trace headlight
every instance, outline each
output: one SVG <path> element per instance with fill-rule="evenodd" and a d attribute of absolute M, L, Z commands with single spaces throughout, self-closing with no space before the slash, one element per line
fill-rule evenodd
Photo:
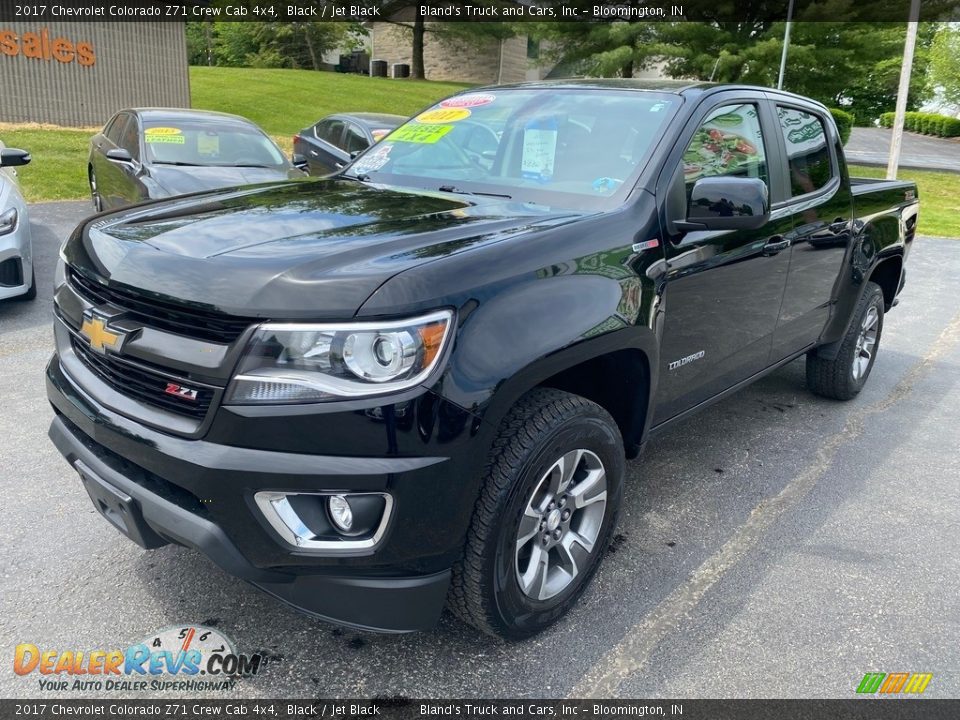
<path fill-rule="evenodd" d="M 11 208 L 5 212 L 0 213 L 0 235 L 11 233 L 16 229 L 18 221 L 18 213 L 16 208 Z"/>
<path fill-rule="evenodd" d="M 437 365 L 448 340 L 452 323 L 453 311 L 444 310 L 408 320 L 388 322 L 361 322 L 346 324 L 292 324 L 268 323 L 260 326 L 248 346 L 227 392 L 225 402 L 234 404 L 318 402 L 365 397 L 395 392 L 413 387 L 425 380 Z"/>

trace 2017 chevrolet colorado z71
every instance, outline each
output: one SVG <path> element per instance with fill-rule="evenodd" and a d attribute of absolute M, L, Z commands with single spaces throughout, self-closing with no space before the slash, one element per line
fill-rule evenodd
<path fill-rule="evenodd" d="M 649 435 L 804 354 L 810 390 L 847 400 L 859 393 L 875 361 L 885 314 L 896 302 L 917 220 L 916 187 L 911 183 L 850 180 L 835 125 L 824 106 L 790 94 L 752 87 L 594 80 L 504 86 L 458 94 L 426 110 L 335 175 L 314 181 L 270 184 L 192 195 L 98 215 L 85 221 L 63 246 L 55 293 L 56 352 L 47 369 L 48 394 L 56 415 L 49 433 L 106 519 L 146 549 L 172 542 L 201 550 L 221 567 L 302 610 L 355 627 L 405 632 L 432 626 L 444 606 L 484 631 L 510 637 L 528 636 L 558 619 L 574 604 L 598 566 L 622 502 L 625 459 L 637 456 Z"/>

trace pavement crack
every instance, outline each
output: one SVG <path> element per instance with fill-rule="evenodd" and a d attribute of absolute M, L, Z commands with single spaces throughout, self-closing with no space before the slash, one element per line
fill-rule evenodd
<path fill-rule="evenodd" d="M 934 364 L 960 342 L 960 314 L 957 314 L 934 342 L 923 358 L 906 373 L 889 394 L 880 400 L 851 412 L 841 430 L 826 438 L 808 467 L 785 485 L 777 495 L 763 500 L 754 508 L 748 518 L 716 553 L 710 557 L 652 611 L 630 629 L 621 641 L 591 668 L 569 694 L 569 698 L 593 698 L 616 697 L 622 682 L 645 668 L 652 654 L 665 638 L 681 626 L 712 587 L 756 547 L 765 533 L 774 523 L 808 494 L 831 465 L 840 448 L 854 441 L 863 433 L 865 418 L 888 409 L 909 395 L 917 381 L 927 374 Z"/>

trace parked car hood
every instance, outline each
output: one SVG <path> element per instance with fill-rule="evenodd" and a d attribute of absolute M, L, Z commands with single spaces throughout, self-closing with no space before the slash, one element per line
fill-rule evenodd
<path fill-rule="evenodd" d="M 110 285 L 135 289 L 152 296 L 237 315 L 258 317 L 323 319 L 352 317 L 367 298 L 392 276 L 418 264 L 505 239 L 549 225 L 562 224 L 582 216 L 568 211 L 550 212 L 500 200 L 374 187 L 342 179 L 321 179 L 207 193 L 137 206 L 92 218 L 75 232 L 63 251 L 68 262 L 83 273 Z"/>
<path fill-rule="evenodd" d="M 267 182 L 272 182 L 303 177 L 303 173 L 295 168 L 291 167 L 263 168 L 257 167 L 231 167 L 152 165 L 149 171 L 152 178 L 162 190 L 172 196 Z"/>

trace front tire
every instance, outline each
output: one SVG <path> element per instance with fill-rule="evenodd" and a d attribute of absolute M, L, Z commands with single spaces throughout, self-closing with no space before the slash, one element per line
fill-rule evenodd
<path fill-rule="evenodd" d="M 616 521 L 622 495 L 625 460 L 622 438 L 614 420 L 602 407 L 581 397 L 553 389 L 536 389 L 522 398 L 502 422 L 485 469 L 481 494 L 474 511 L 462 560 L 454 566 L 449 602 L 454 614 L 485 633 L 510 639 L 524 638 L 544 630 L 565 614 L 584 591 L 600 563 Z"/>
<path fill-rule="evenodd" d="M 876 283 L 868 282 L 863 294 L 855 309 L 850 325 L 835 358 L 830 360 L 819 357 L 815 350 L 807 354 L 806 373 L 808 388 L 817 395 L 839 400 L 849 400 L 856 396 L 866 383 L 875 361 L 882 331 L 885 307 L 882 289 Z"/>

